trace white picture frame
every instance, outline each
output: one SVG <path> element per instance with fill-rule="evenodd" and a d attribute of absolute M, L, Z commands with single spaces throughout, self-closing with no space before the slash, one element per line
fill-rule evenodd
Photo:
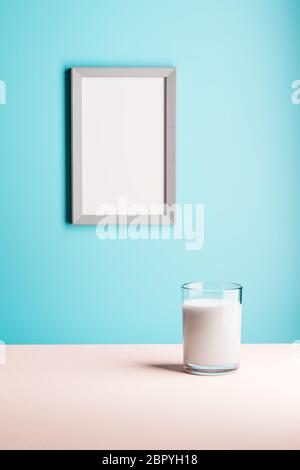
<path fill-rule="evenodd" d="M 155 223 L 174 223 L 175 214 L 173 208 L 175 201 L 175 107 L 176 69 L 172 67 L 131 68 L 123 67 L 77 67 L 71 69 L 72 107 L 72 223 L 78 225 L 138 223 L 150 224 Z"/>

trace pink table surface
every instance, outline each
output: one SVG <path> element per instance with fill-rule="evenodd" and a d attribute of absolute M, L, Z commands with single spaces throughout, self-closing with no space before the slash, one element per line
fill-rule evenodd
<path fill-rule="evenodd" d="M 237 373 L 216 377 L 191 376 L 181 371 L 182 347 L 178 345 L 81 345 L 7 346 L 6 365 L 0 365 L 0 449 L 214 449 L 300 449 L 300 363 L 299 352 L 291 345 L 243 345 L 241 367 Z"/>

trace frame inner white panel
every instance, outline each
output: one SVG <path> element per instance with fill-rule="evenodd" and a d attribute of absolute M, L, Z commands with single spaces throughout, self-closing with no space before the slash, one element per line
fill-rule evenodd
<path fill-rule="evenodd" d="M 119 214 L 140 213 L 162 214 L 164 199 L 165 115 L 164 77 L 84 77 L 82 81 L 82 206 L 84 215 L 95 214 L 101 215 L 110 211 L 104 211 L 99 207 L 104 204 L 113 205 Z M 146 211 L 134 208 L 130 211 L 118 208 L 119 197 L 126 197 L 128 206 L 139 204 L 148 208 Z"/>

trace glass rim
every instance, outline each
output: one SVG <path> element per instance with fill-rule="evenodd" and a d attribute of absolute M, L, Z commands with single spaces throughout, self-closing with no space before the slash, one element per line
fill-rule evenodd
<path fill-rule="evenodd" d="M 184 283 L 181 287 L 182 289 L 189 290 L 205 292 L 220 292 L 225 291 L 242 290 L 243 286 L 240 284 L 235 282 L 215 281 L 197 281 L 199 282 L 194 282 Z"/>

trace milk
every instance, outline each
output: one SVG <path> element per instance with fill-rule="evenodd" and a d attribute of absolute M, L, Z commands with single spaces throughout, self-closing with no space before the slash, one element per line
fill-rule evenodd
<path fill-rule="evenodd" d="M 202 299 L 191 299 L 184 301 L 183 306 L 184 353 L 184 363 L 189 364 L 207 366 L 225 365 L 234 364 L 238 365 L 240 352 L 241 316 L 241 304 L 236 300 L 200 298 Z"/>

